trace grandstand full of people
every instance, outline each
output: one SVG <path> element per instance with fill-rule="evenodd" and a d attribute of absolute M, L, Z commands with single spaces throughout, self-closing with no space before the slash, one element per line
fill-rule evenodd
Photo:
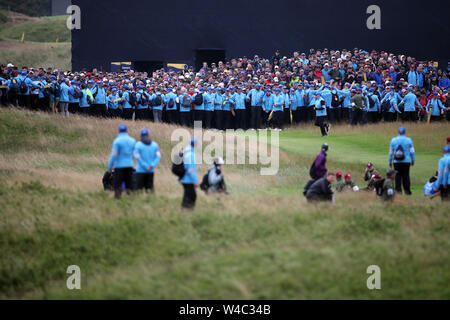
<path fill-rule="evenodd" d="M 282 56 L 278 51 L 269 59 L 256 55 L 251 59 L 246 57 L 208 64 L 204 63 L 200 71 L 186 65 L 183 70 L 171 69 L 161 69 L 151 73 L 130 71 L 118 72 L 108 72 L 96 70 L 65 71 L 58 69 L 23 66 L 2 65 L 0 72 L 1 103 L 31 109 L 59 113 L 67 117 L 72 113 L 103 117 L 119 117 L 125 119 L 147 120 L 192 127 L 194 121 L 202 121 L 203 127 L 217 130 L 236 129 L 251 130 L 265 128 L 280 130 L 290 125 L 313 123 L 320 128 L 323 136 L 328 135 L 332 123 L 346 123 L 361 125 L 383 121 L 433 121 L 450 120 L 450 103 L 448 97 L 449 82 L 448 78 L 449 66 L 444 70 L 436 67 L 433 61 L 418 61 L 414 58 L 375 50 L 370 52 L 355 48 L 351 50 L 310 50 L 308 54 L 296 52 L 289 56 Z"/>

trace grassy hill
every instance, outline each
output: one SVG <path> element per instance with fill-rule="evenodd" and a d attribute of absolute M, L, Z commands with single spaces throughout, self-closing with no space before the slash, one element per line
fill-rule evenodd
<path fill-rule="evenodd" d="M 110 193 L 102 191 L 101 181 L 119 120 L 92 120 L 74 116 L 67 120 L 55 116 L 10 109 L 0 109 L 0 275 L 0 298 L 28 298 L 67 299 L 78 298 L 117 299 L 404 299 L 450 299 L 450 266 L 449 205 L 422 197 L 421 187 L 436 168 L 444 138 L 448 133 L 448 124 L 407 126 L 407 133 L 414 139 L 417 155 L 417 166 L 412 170 L 414 194 L 411 198 L 401 197 L 393 204 L 382 203 L 372 193 L 337 194 L 335 204 L 310 205 L 304 200 L 301 191 L 308 178 L 309 165 L 324 139 L 318 137 L 318 129 L 310 126 L 280 133 L 280 168 L 278 176 L 260 176 L 257 166 L 225 166 L 230 196 L 206 196 L 200 192 L 196 212 L 188 213 L 180 211 L 182 189 L 170 171 L 171 134 L 174 127 L 142 122 L 127 122 L 134 137 L 146 125 L 161 148 L 163 157 L 155 177 L 156 195 L 134 194 L 116 202 Z M 364 164 L 370 159 L 384 174 L 389 140 L 395 133 L 397 125 L 382 124 L 360 128 L 338 127 L 327 140 L 330 145 L 328 169 L 350 172 L 361 187 Z M 80 265 L 82 276 L 82 290 L 66 290 L 67 265 Z M 368 290 L 366 268 L 374 264 L 381 267 L 382 290 Z M 203 165 L 199 171 L 203 173 L 207 166 Z"/>
<path fill-rule="evenodd" d="M 40 18 L 32 18 L 18 13 L 6 11 L 2 11 L 3 16 L 6 16 L 7 20 L 3 23 L 0 15 L 0 62 L 5 63 L 12 63 L 18 66 L 24 66 L 61 68 L 64 70 L 71 70 L 71 34 L 66 25 L 67 16 L 44 17 Z M 22 34 L 24 34 L 24 43 L 21 42 Z"/>

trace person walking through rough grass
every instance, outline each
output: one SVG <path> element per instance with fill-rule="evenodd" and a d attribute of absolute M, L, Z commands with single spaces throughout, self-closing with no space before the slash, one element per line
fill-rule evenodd
<path fill-rule="evenodd" d="M 125 184 L 125 188 L 128 195 L 132 187 L 133 163 L 133 151 L 136 143 L 135 139 L 129 136 L 127 132 L 127 127 L 124 123 L 119 126 L 119 133 L 112 146 L 112 150 L 108 166 L 108 171 L 111 173 L 114 169 L 114 184 L 115 198 L 120 200 L 122 189 L 122 185 Z"/>
<path fill-rule="evenodd" d="M 136 180 L 137 190 L 141 190 L 150 191 L 154 194 L 154 173 L 157 166 L 161 158 L 161 155 L 158 144 L 154 141 L 151 140 L 150 135 L 148 129 L 144 128 L 141 132 L 141 140 L 136 143 L 133 153 L 137 163 L 136 174 Z"/>
<path fill-rule="evenodd" d="M 410 184 L 410 166 L 414 166 L 415 162 L 415 152 L 412 140 L 408 137 L 405 136 L 406 131 L 404 127 L 400 127 L 398 130 L 399 135 L 391 140 L 389 152 L 389 165 L 390 167 L 394 166 L 394 168 L 397 172 L 395 180 L 395 187 L 397 192 L 402 193 L 402 185 L 407 195 L 411 195 Z"/>
<path fill-rule="evenodd" d="M 183 185 L 184 191 L 182 202 L 182 209 L 192 210 L 195 206 L 197 196 L 195 189 L 198 185 L 197 170 L 197 165 L 196 161 L 195 148 L 197 144 L 197 139 L 191 138 L 190 144 L 185 148 L 183 156 L 183 161 L 184 165 L 185 173 L 181 179 L 180 178 L 180 183 Z"/>
<path fill-rule="evenodd" d="M 327 172 L 326 162 L 327 152 L 329 148 L 328 143 L 324 143 L 326 144 L 323 144 L 320 152 L 317 156 L 310 169 L 310 173 L 311 181 L 310 179 L 304 188 L 303 194 L 306 196 L 309 189 L 312 185 L 316 181 L 321 178 L 324 177 Z"/>

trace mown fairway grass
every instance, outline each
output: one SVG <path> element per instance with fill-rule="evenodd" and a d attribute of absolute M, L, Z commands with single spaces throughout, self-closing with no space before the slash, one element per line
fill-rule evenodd
<path fill-rule="evenodd" d="M 11 109 L 0 109 L 0 298 L 63 299 L 88 298 L 113 299 L 288 299 L 450 299 L 450 268 L 449 205 L 422 197 L 421 187 L 436 168 L 444 139 L 448 134 L 448 124 L 407 126 L 407 133 L 414 139 L 417 155 L 417 164 L 412 171 L 414 196 L 400 198 L 393 204 L 382 203 L 372 194 L 338 194 L 335 204 L 308 205 L 300 193 L 307 180 L 310 163 L 324 141 L 330 143 L 329 168 L 351 173 L 361 187 L 364 164 L 371 160 L 384 173 L 386 168 L 388 144 L 398 125 L 383 125 L 360 128 L 336 127 L 327 140 L 318 137 L 317 127 L 301 127 L 280 133 L 280 170 L 277 176 L 261 177 L 256 166 L 226 166 L 227 181 L 231 194 L 227 197 L 199 195 L 197 209 L 190 214 L 179 210 L 182 189 L 170 171 L 171 133 L 175 127 L 139 122 L 127 122 L 134 137 L 146 125 L 162 149 L 163 158 L 156 174 L 156 196 L 136 194 L 114 202 L 112 195 L 101 190 L 101 181 L 119 120 L 86 119 L 75 116 L 67 120 L 56 116 Z M 81 267 L 83 288 L 79 291 L 66 290 L 66 267 L 74 264 Z M 382 290 L 368 291 L 366 268 L 374 264 L 380 266 L 382 274 Z M 204 164 L 198 172 L 207 170 Z"/>

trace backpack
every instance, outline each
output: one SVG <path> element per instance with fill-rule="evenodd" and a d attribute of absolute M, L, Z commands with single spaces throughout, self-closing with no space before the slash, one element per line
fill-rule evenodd
<path fill-rule="evenodd" d="M 310 169 L 309 173 L 311 178 L 314 180 L 318 178 L 316 176 L 315 165 L 315 159 L 310 168 Z"/>
<path fill-rule="evenodd" d="M 134 107 L 138 106 L 137 105 L 137 100 L 136 93 L 134 92 L 130 92 L 129 97 L 129 104 Z"/>
<path fill-rule="evenodd" d="M 105 191 L 109 191 L 107 190 L 113 191 L 114 189 L 113 183 L 114 177 L 113 179 L 113 174 L 108 171 L 106 171 L 102 179 L 102 183 Z"/>
<path fill-rule="evenodd" d="M 209 170 L 208 170 L 203 177 L 202 181 L 200 185 L 200 189 L 206 192 L 210 186 L 209 183 Z"/>
<path fill-rule="evenodd" d="M 60 90 L 60 84 L 56 83 L 52 85 L 51 88 L 51 93 L 56 96 L 59 94 Z"/>
<path fill-rule="evenodd" d="M 161 95 L 157 95 L 155 99 L 154 100 L 154 104 L 155 106 L 159 106 L 162 105 L 162 100 Z"/>
<path fill-rule="evenodd" d="M 375 102 L 372 97 L 373 96 L 370 96 L 368 97 L 369 101 L 369 106 L 372 110 L 373 107 L 375 107 Z"/>
<path fill-rule="evenodd" d="M 379 180 L 374 183 L 374 187 L 376 191 L 376 193 L 378 196 L 382 196 L 383 192 L 383 187 L 385 180 L 386 179 L 383 179 Z"/>
<path fill-rule="evenodd" d="M 190 95 L 186 94 L 183 97 L 182 102 L 182 106 L 186 108 L 190 108 L 192 104 L 192 100 Z"/>
<path fill-rule="evenodd" d="M 168 104 L 167 108 L 168 107 L 169 108 L 173 108 L 175 103 L 174 104 L 174 99 L 172 98 L 170 98 Z"/>
<path fill-rule="evenodd" d="M 74 93 L 73 95 L 75 99 L 81 99 L 83 97 L 83 93 L 78 87 L 74 87 Z"/>
<path fill-rule="evenodd" d="M 44 88 L 43 93 L 44 97 L 49 97 L 51 94 L 51 90 L 48 88 Z"/>
<path fill-rule="evenodd" d="M 340 104 L 341 103 L 339 97 L 337 93 L 332 93 L 332 98 L 331 103 L 332 107 L 338 107 Z"/>
<path fill-rule="evenodd" d="M 16 79 L 12 79 L 10 86 L 10 91 L 14 93 L 18 93 L 19 91 L 19 85 Z"/>
<path fill-rule="evenodd" d="M 309 100 L 309 96 L 310 95 L 306 94 L 304 96 L 304 102 L 305 106 L 309 106 L 310 101 Z"/>
<path fill-rule="evenodd" d="M 394 159 L 400 161 L 404 160 L 405 158 L 405 153 L 403 148 L 402 145 L 398 145 L 398 146 L 394 153 Z"/>
<path fill-rule="evenodd" d="M 90 95 L 87 95 L 87 103 L 90 105 L 92 105 L 94 101 L 92 99 Z"/>
<path fill-rule="evenodd" d="M 182 159 L 181 163 L 178 164 L 174 162 L 172 162 L 172 173 L 178 177 L 180 181 L 182 179 L 186 172 L 185 167 L 184 169 L 183 153 L 179 153 L 178 157 Z"/>
<path fill-rule="evenodd" d="M 391 107 L 390 102 L 389 100 L 385 100 L 382 105 L 382 109 L 384 112 L 388 112 L 388 111 Z"/>
<path fill-rule="evenodd" d="M 146 106 L 147 104 L 148 106 L 148 98 L 146 94 L 144 93 L 142 93 L 140 99 L 140 105 Z"/>
<path fill-rule="evenodd" d="M 21 94 L 25 94 L 28 90 L 28 87 L 26 83 L 25 84 L 25 80 L 21 81 L 19 88 Z"/>
<path fill-rule="evenodd" d="M 203 103 L 203 94 L 200 93 L 196 95 L 194 99 L 194 104 L 197 106 L 201 106 Z"/>

